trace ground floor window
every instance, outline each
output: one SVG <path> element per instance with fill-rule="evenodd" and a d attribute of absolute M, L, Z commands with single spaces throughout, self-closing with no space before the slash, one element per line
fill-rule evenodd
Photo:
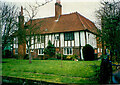
<path fill-rule="evenodd" d="M 72 55 L 73 53 L 73 48 L 69 47 L 67 47 L 63 49 L 63 54 L 66 55 Z"/>
<path fill-rule="evenodd" d="M 31 52 L 34 52 L 34 49 L 31 49 Z"/>
<path fill-rule="evenodd" d="M 39 49 L 38 50 L 38 55 L 44 55 L 44 52 L 43 54 L 44 50 L 45 49 L 41 48 Z"/>
<path fill-rule="evenodd" d="M 18 48 L 15 48 L 15 54 L 18 54 Z"/>

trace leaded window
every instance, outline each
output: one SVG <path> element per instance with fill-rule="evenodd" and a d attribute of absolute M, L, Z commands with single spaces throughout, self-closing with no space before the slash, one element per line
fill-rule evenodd
<path fill-rule="evenodd" d="M 45 49 L 42 48 L 38 49 L 38 55 L 44 55 L 44 50 Z"/>
<path fill-rule="evenodd" d="M 69 41 L 74 40 L 74 33 L 72 32 L 67 32 L 69 33 L 65 33 L 64 37 L 65 41 L 68 41 L 71 40 Z"/>
<path fill-rule="evenodd" d="M 66 55 L 72 55 L 73 53 L 73 49 L 70 47 L 65 47 L 63 51 L 63 54 Z"/>

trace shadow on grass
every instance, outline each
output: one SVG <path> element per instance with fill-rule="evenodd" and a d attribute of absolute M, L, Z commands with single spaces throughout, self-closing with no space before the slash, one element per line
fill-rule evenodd
<path fill-rule="evenodd" d="M 2 76 L 2 85 L 9 85 L 7 84 L 12 85 L 18 85 L 16 84 L 21 85 L 66 85 L 64 84 L 54 83 L 42 81 L 31 80 L 19 78 L 10 77 L 4 76 Z"/>

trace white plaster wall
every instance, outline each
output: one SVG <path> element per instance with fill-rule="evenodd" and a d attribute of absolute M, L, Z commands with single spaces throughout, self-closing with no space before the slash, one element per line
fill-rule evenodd
<path fill-rule="evenodd" d="M 67 47 L 67 41 L 65 41 L 65 47 Z"/>
<path fill-rule="evenodd" d="M 54 34 L 52 34 L 52 41 L 51 41 L 53 45 L 54 43 Z"/>
<path fill-rule="evenodd" d="M 59 40 L 55 40 L 55 45 L 54 43 L 55 47 L 59 47 Z M 57 36 L 61 37 L 58 35 L 60 34 L 55 34 L 54 38 Z"/>
<path fill-rule="evenodd" d="M 64 47 L 64 33 L 60 33 L 60 37 L 61 47 Z"/>
<path fill-rule="evenodd" d="M 70 47 L 70 41 L 68 41 L 68 47 Z"/>
<path fill-rule="evenodd" d="M 74 36 L 75 42 L 75 46 L 79 46 L 80 45 L 79 42 L 80 44 L 79 39 L 79 32 L 74 32 Z"/>
<path fill-rule="evenodd" d="M 97 48 L 96 35 L 89 32 L 86 32 L 87 42 L 87 44 L 90 44 L 93 48 Z"/>
<path fill-rule="evenodd" d="M 81 33 L 80 31 L 80 36 L 81 46 L 85 46 L 85 34 L 83 30 Z"/>
<path fill-rule="evenodd" d="M 49 46 L 48 45 L 48 35 L 45 35 L 45 47 Z"/>

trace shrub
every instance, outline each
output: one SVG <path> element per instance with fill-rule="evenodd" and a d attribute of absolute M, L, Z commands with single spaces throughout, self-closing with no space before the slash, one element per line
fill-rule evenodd
<path fill-rule="evenodd" d="M 18 55 L 13 55 L 12 57 L 16 59 L 20 58 L 19 57 Z"/>
<path fill-rule="evenodd" d="M 88 44 L 86 44 L 83 48 L 83 56 L 85 61 L 90 60 L 94 60 L 95 58 L 94 54 L 94 50 L 92 46 Z"/>
<path fill-rule="evenodd" d="M 94 65 L 95 72 L 95 76 L 94 79 L 99 81 L 98 82 L 99 84 L 100 79 L 100 66 L 96 65 Z"/>
<path fill-rule="evenodd" d="M 4 53 L 2 54 L 3 56 L 1 57 L 6 58 L 11 58 L 12 57 L 11 54 L 12 56 L 11 51 L 7 50 L 1 51 Z"/>
<path fill-rule="evenodd" d="M 49 58 L 46 60 L 57 60 L 59 59 L 53 58 Z"/>
<path fill-rule="evenodd" d="M 61 59 L 61 54 L 59 53 L 56 54 L 57 59 Z"/>
<path fill-rule="evenodd" d="M 76 55 L 69 55 L 65 58 L 68 60 L 72 60 L 77 59 L 78 56 Z"/>
<path fill-rule="evenodd" d="M 44 56 L 42 55 L 40 57 L 42 61 L 44 58 Z"/>
<path fill-rule="evenodd" d="M 48 44 L 49 45 L 45 48 L 44 53 L 50 57 L 56 56 L 55 55 L 55 51 L 56 51 L 54 46 L 49 39 Z"/>
<path fill-rule="evenodd" d="M 67 55 L 63 55 L 62 57 L 64 58 L 61 59 L 66 60 Z"/>
<path fill-rule="evenodd" d="M 29 57 L 27 53 L 24 57 L 24 59 L 29 59 Z"/>

